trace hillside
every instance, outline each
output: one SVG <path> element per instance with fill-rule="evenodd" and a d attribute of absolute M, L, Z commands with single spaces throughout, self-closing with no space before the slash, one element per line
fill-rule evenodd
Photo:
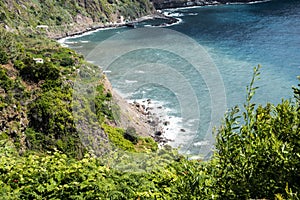
<path fill-rule="evenodd" d="M 153 5 L 146 0 L 140 0 L 130 1 L 124 0 L 120 1 L 110 0 L 88 0 L 90 1 L 82 0 L 55 0 L 57 1 L 49 0 L 43 1 L 13 0 L 5 0 L 0 2 L 0 22 L 8 29 L 18 30 L 22 32 L 45 32 L 52 37 L 60 37 L 72 32 L 81 31 L 96 26 L 106 25 L 127 20 L 131 20 L 154 12 Z"/>
<path fill-rule="evenodd" d="M 283 100 L 279 105 L 257 105 L 251 101 L 257 89 L 256 82 L 259 78 L 259 67 L 255 67 L 251 81 L 248 87 L 243 108 L 234 107 L 225 114 L 222 125 L 214 133 L 216 140 L 215 148 L 211 160 L 190 160 L 184 155 L 179 155 L 176 149 L 166 146 L 159 148 L 157 143 L 143 131 L 143 125 L 139 129 L 133 125 L 141 123 L 123 100 L 116 96 L 99 67 L 85 61 L 83 56 L 70 49 L 62 47 L 55 41 L 36 31 L 36 25 L 47 23 L 42 18 L 44 11 L 48 26 L 58 23 L 61 13 L 69 13 L 73 17 L 60 19 L 66 23 L 75 22 L 73 16 L 83 15 L 91 19 L 96 16 L 114 17 L 113 11 L 109 16 L 102 10 L 98 12 L 100 1 L 36 1 L 8 1 L 1 1 L 2 23 L 0 29 L 0 199 L 176 199 L 299 199 L 300 183 L 300 87 L 294 87 L 294 98 Z M 127 12 L 140 3 L 132 1 L 123 9 Z M 127 16 L 135 17 L 143 14 L 137 10 Z M 121 5 L 126 3 L 117 1 L 106 5 Z M 42 6 L 54 6 L 51 12 Z M 121 11 L 113 10 L 118 16 Z M 29 5 L 34 6 L 30 11 Z M 33 14 L 35 9 L 40 11 Z M 144 10 L 143 4 L 140 9 Z"/>
<path fill-rule="evenodd" d="M 82 56 L 69 49 L 63 48 L 57 43 L 46 38 L 48 37 L 61 37 L 67 33 L 85 30 L 96 25 L 107 25 L 108 23 L 134 19 L 153 12 L 153 8 L 147 0 L 129 1 L 101 1 L 97 0 L 85 1 L 81 0 L 55 1 L 50 0 L 44 1 L 30 1 L 24 0 L 16 1 L 6 0 L 0 2 L 0 22 L 1 40 L 0 44 L 1 70 L 1 117 L 0 115 L 2 138 L 12 138 L 20 153 L 24 153 L 29 150 L 44 151 L 57 149 L 73 157 L 82 157 L 90 144 L 83 144 L 81 136 L 89 129 L 94 129 L 93 134 L 104 138 L 108 136 L 103 133 L 103 123 L 112 126 L 110 137 L 120 137 L 124 139 L 114 140 L 122 148 L 134 150 L 136 146 L 123 137 L 125 130 L 117 131 L 117 124 L 126 129 L 129 125 L 140 135 L 149 136 L 150 125 L 138 121 L 138 114 L 125 103 L 116 95 L 111 96 L 112 90 L 107 80 L 98 68 L 84 61 Z M 93 122 L 77 122 L 80 116 L 74 117 L 74 91 L 74 81 L 79 79 L 84 72 L 92 76 L 96 69 L 99 74 L 93 78 L 93 87 L 97 88 L 94 99 L 89 99 L 88 95 L 81 100 L 86 102 L 86 106 L 81 107 L 85 115 L 89 114 L 98 125 L 92 128 L 82 127 Z M 134 122 L 122 126 L 129 118 Z M 95 111 L 88 103 L 95 106 Z M 122 104 L 121 109 L 116 103 Z M 77 129 L 83 129 L 81 134 Z"/>

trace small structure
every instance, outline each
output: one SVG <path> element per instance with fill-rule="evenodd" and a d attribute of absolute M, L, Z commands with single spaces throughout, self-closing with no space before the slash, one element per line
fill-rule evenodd
<path fill-rule="evenodd" d="M 44 62 L 43 58 L 33 58 L 33 60 L 37 63 L 43 64 Z"/>
<path fill-rule="evenodd" d="M 48 32 L 48 28 L 50 28 L 46 25 L 40 25 L 36 26 L 36 29 L 43 32 Z"/>
<path fill-rule="evenodd" d="M 38 28 L 42 29 L 46 29 L 50 28 L 46 25 L 39 25 L 35 27 L 37 28 L 35 29 L 40 29 Z"/>
<path fill-rule="evenodd" d="M 117 23 L 124 24 L 124 16 L 120 16 L 120 17 L 117 21 Z"/>

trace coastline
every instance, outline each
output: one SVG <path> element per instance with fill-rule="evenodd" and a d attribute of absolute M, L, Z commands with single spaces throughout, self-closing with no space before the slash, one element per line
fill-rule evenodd
<path fill-rule="evenodd" d="M 61 34 L 58 37 L 57 35 L 53 36 L 49 35 L 49 38 L 57 40 L 59 43 L 63 43 L 64 40 L 78 36 L 79 37 L 83 36 L 84 34 L 88 34 L 99 31 L 99 30 L 103 30 L 115 28 L 124 27 L 132 27 L 133 29 L 133 24 L 142 22 L 147 20 L 164 19 L 169 21 L 165 25 L 170 25 L 178 22 L 179 21 L 178 19 L 173 17 L 167 16 L 162 13 L 157 12 L 157 13 L 149 15 L 144 16 L 132 21 L 116 23 L 102 24 L 85 27 L 82 27 L 81 30 L 76 30 L 68 32 Z"/>
<path fill-rule="evenodd" d="M 157 117 L 162 114 L 161 112 L 162 108 L 153 112 L 144 112 L 143 108 L 142 103 L 135 102 L 131 102 L 122 97 L 117 91 L 113 89 L 109 81 L 105 75 L 105 87 L 112 92 L 114 101 L 120 108 L 121 118 L 117 125 L 125 129 L 129 127 L 133 127 L 137 131 L 138 135 L 145 136 L 149 136 L 153 138 L 161 147 L 171 142 L 173 137 L 170 138 L 170 133 L 166 135 L 166 131 L 170 125 L 169 121 L 166 122 L 168 115 Z M 134 23 L 139 23 L 147 20 L 164 19 L 168 22 L 155 27 L 165 27 L 182 22 L 179 19 L 169 16 L 163 14 L 163 13 L 158 12 L 154 14 L 141 17 L 133 21 L 121 23 L 117 23 L 106 25 L 92 26 L 94 27 L 84 28 L 80 31 L 70 31 L 72 32 L 67 34 L 59 37 L 52 37 L 52 39 L 56 39 L 62 46 L 67 39 L 72 38 L 80 37 L 91 34 L 98 31 L 111 29 L 128 26 L 133 28 L 135 27 L 129 26 Z M 153 110 L 152 104 L 149 109 Z M 150 104 L 152 102 L 147 102 Z"/>
<path fill-rule="evenodd" d="M 175 136 L 167 133 L 171 126 L 175 126 L 162 111 L 164 108 L 157 109 L 150 114 L 144 111 L 148 109 L 153 109 L 153 107 L 146 105 L 147 101 L 141 102 L 131 102 L 120 96 L 122 95 L 114 95 L 117 96 L 118 102 L 124 101 L 127 103 L 122 103 L 123 107 L 128 110 L 124 110 L 124 115 L 128 115 L 126 122 L 126 124 L 124 120 L 123 128 L 127 127 L 129 122 L 128 118 L 135 119 L 131 122 L 134 124 L 137 124 L 137 126 L 130 124 L 135 127 L 140 135 L 147 135 L 153 137 L 158 144 L 162 145 L 167 144 L 175 139 Z M 146 20 L 157 19 L 170 19 L 170 25 L 177 23 L 179 20 L 173 16 L 168 16 L 163 12 L 145 16 L 133 21 L 121 23 L 117 23 L 108 25 L 103 25 L 87 29 L 80 32 L 76 32 L 72 34 L 58 38 L 58 42 L 63 43 L 65 39 L 76 37 L 80 37 L 86 34 L 90 34 L 97 31 L 102 30 L 115 28 L 122 27 L 126 26 L 126 24 L 142 22 Z M 177 127 L 176 131 L 181 132 L 186 132 L 186 130 L 182 128 L 178 129 Z M 186 7 L 176 8 L 177 9 L 187 9 L 192 7 L 190 6 Z M 169 25 L 169 24 L 163 24 L 158 27 L 165 27 Z M 253 3 L 259 3 L 256 1 L 250 1 Z M 113 92 L 117 92 L 116 91 L 112 89 Z M 265 1 L 259 1 L 262 2 L 267 2 Z M 156 107 L 161 107 L 160 105 Z"/>
<path fill-rule="evenodd" d="M 151 99 L 145 99 L 137 101 L 135 100 L 129 100 L 123 97 L 121 93 L 112 88 L 112 86 L 107 77 L 108 76 L 104 76 L 104 80 L 103 82 L 106 89 L 112 92 L 113 104 L 118 105 L 119 109 L 119 119 L 115 121 L 115 125 L 124 129 L 131 127 L 135 129 L 137 134 L 144 137 L 152 137 L 158 144 L 161 147 L 167 144 L 172 141 L 173 137 L 170 137 L 170 133 L 166 135 L 167 131 L 172 125 L 168 116 L 164 111 L 163 105 L 157 104 Z"/>
<path fill-rule="evenodd" d="M 107 24 L 97 24 L 85 26 L 80 27 L 80 30 L 71 30 L 67 32 L 56 35 L 51 35 L 54 33 L 49 33 L 48 37 L 55 40 L 62 44 L 64 40 L 78 36 L 79 37 L 83 36 L 84 34 L 88 34 L 99 31 L 99 30 L 103 30 L 122 27 L 133 27 L 134 29 L 134 24 L 142 22 L 148 20 L 161 19 L 165 19 L 169 21 L 156 27 L 168 27 L 181 22 L 180 18 L 173 17 L 165 13 L 169 10 L 185 9 L 194 8 L 208 6 L 231 5 L 242 4 L 252 4 L 263 3 L 268 2 L 273 0 L 239 0 L 235 1 L 225 0 L 216 0 L 218 1 L 210 0 L 205 0 L 185 2 L 181 2 L 181 4 L 176 4 L 176 0 L 168 2 L 170 6 L 163 7 L 165 6 L 157 7 L 156 13 L 149 15 L 143 16 L 134 20 L 125 22 L 115 23 L 111 22 Z M 171 4 L 175 2 L 175 5 Z M 165 3 L 159 3 L 162 5 Z M 155 5 L 155 1 L 154 2 Z"/>
<path fill-rule="evenodd" d="M 197 0 L 185 1 L 175 0 L 165 1 L 157 0 L 153 0 L 153 3 L 156 8 L 156 9 L 160 10 L 177 9 L 186 9 L 199 7 L 208 6 L 228 5 L 243 4 L 250 4 L 263 3 L 268 2 L 273 0 Z"/>

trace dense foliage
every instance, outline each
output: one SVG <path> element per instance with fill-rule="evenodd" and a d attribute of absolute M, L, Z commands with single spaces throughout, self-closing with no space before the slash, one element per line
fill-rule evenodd
<path fill-rule="evenodd" d="M 31 37 L 9 33 L 0 27 L 1 35 L 1 39 L 0 46 L 6 56 L 5 64 L 1 64 L 0 73 L 0 80 L 1 138 L 9 138 L 13 141 L 20 153 L 25 153 L 29 150 L 37 152 L 53 151 L 56 149 L 72 157 L 81 158 L 87 150 L 90 143 L 94 143 L 93 148 L 100 145 L 96 140 L 82 143 L 84 135 L 87 131 L 86 123 L 81 121 L 89 118 L 94 119 L 91 130 L 95 130 L 92 137 L 88 135 L 90 141 L 96 137 L 101 138 L 107 136 L 113 144 L 113 146 L 132 151 L 143 151 L 146 149 L 156 149 L 157 145 L 150 138 L 146 139 L 136 136 L 134 140 L 125 136 L 126 131 L 120 128 L 111 126 L 118 116 L 118 108 L 114 109 L 114 114 L 111 107 L 117 107 L 112 101 L 112 94 L 104 88 L 101 72 L 99 72 L 99 76 L 90 76 L 99 68 L 85 62 L 82 56 L 69 49 L 60 47 L 60 45 L 45 38 L 37 36 Z M 91 88 L 84 89 L 86 95 L 79 91 L 80 99 L 76 98 L 74 87 L 76 80 L 81 78 L 83 82 L 92 82 Z M 145 148 L 141 148 L 142 143 Z M 82 128 L 86 130 L 79 131 Z"/>
<path fill-rule="evenodd" d="M 131 127 L 125 130 L 111 126 L 105 123 L 106 118 L 112 117 L 109 109 L 101 114 L 94 113 L 96 119 L 102 123 L 102 128 L 107 134 L 114 147 L 123 151 L 112 152 L 101 157 L 96 157 L 85 151 L 79 151 L 72 147 L 81 147 L 76 142 L 76 134 L 70 137 L 66 136 L 73 133 L 72 115 L 68 110 L 68 104 L 71 87 L 62 87 L 62 80 L 49 80 L 52 86 L 42 88 L 29 107 L 29 125 L 25 131 L 28 143 L 35 152 L 28 152 L 20 157 L 18 142 L 7 131 L 1 132 L 0 193 L 6 199 L 38 199 L 42 198 L 53 199 L 249 199 L 253 198 L 282 199 L 298 199 L 299 183 L 300 156 L 299 151 L 300 134 L 299 127 L 300 112 L 299 105 L 299 88 L 294 88 L 295 96 L 294 100 L 284 100 L 278 105 L 255 106 L 251 101 L 256 89 L 254 82 L 260 72 L 255 67 L 254 75 L 248 90 L 244 110 L 240 115 L 239 108 L 235 107 L 225 115 L 223 126 L 218 129 L 216 136 L 216 149 L 211 161 L 188 160 L 168 148 L 158 150 L 156 145 L 152 139 L 139 138 Z M 95 98 L 99 101 L 96 110 L 103 110 L 108 104 L 103 102 L 111 98 L 111 94 L 105 92 L 103 86 L 97 86 Z M 2 65 L 1 74 L 1 88 L 9 92 L 15 85 L 6 68 Z M 74 158 L 75 154 L 86 155 L 78 160 Z M 40 124 L 39 118 L 45 123 Z M 24 84 L 29 82 L 24 78 Z M 7 109 L 8 104 L 1 109 Z"/>
<path fill-rule="evenodd" d="M 262 199 L 299 199 L 300 159 L 300 88 L 294 87 L 294 99 L 284 100 L 278 105 L 256 105 L 251 101 L 256 89 L 254 85 L 259 73 L 259 68 L 255 68 L 253 78 L 247 90 L 247 98 L 243 109 L 235 107 L 225 115 L 223 124 L 216 133 L 216 149 L 210 161 L 188 160 L 169 147 L 159 149 L 153 138 L 143 138 L 136 134 L 134 128 L 130 127 L 125 130 L 115 126 L 118 115 L 112 107 L 112 94 L 104 87 L 101 77 L 91 77 L 90 72 L 98 68 L 85 62 L 82 57 L 71 50 L 60 47 L 57 43 L 36 35 L 25 36 L 12 34 L 0 27 L 0 199 Z M 74 81 L 77 74 L 84 83 L 94 82 L 95 92 L 87 87 L 78 87 L 80 97 L 74 96 Z M 96 138 L 108 142 L 110 152 L 100 151 L 93 151 L 95 146 L 102 146 Z M 79 130 L 85 131 L 87 126 L 91 126 L 93 131 L 87 138 L 83 138 Z M 1 10 L 0 20 L 7 20 L 6 15 Z M 43 60 L 37 63 L 36 58 Z M 51 5 L 51 0 L 45 2 Z M 87 144 L 92 144 L 91 150 Z"/>
<path fill-rule="evenodd" d="M 31 32 L 35 30 L 38 25 L 48 25 L 46 29 L 42 27 L 37 29 L 41 32 L 46 31 L 57 32 L 61 31 L 66 32 L 76 24 L 86 27 L 86 25 L 92 26 L 95 23 L 102 23 L 115 22 L 119 20 L 121 15 L 126 19 L 133 19 L 153 12 L 153 7 L 148 0 L 136 0 L 132 1 L 124 0 L 120 1 L 110 0 L 91 0 L 87 1 L 81 0 L 49 0 L 45 1 L 37 0 L 39 1 L 15 0 L 2 0 L 0 3 L 0 23 L 7 25 L 11 28 L 15 28 L 21 31 L 27 31 Z"/>
<path fill-rule="evenodd" d="M 284 194 L 287 188 L 292 194 L 292 191 L 296 193 L 300 191 L 300 186 L 299 182 L 300 176 L 300 125 L 299 98 L 292 101 L 283 99 L 281 104 L 277 105 L 268 104 L 265 106 L 260 105 L 257 107 L 251 100 L 257 88 L 253 86 L 255 78 L 259 75 L 258 68 L 255 68 L 254 75 L 247 93 L 247 100 L 243 110 L 245 110 L 240 116 L 238 107 L 233 108 L 225 117 L 224 125 L 219 130 L 216 139 L 216 151 L 213 162 L 215 163 L 214 168 L 216 171 L 214 175 L 218 188 L 217 192 L 220 197 L 225 198 L 236 198 L 240 199 L 259 198 L 274 198 L 274 194 Z M 298 91 L 300 90 L 295 88 L 295 94 L 298 98 Z"/>

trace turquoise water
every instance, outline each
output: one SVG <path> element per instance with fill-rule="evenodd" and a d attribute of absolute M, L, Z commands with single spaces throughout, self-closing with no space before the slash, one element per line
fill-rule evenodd
<path fill-rule="evenodd" d="M 135 48 L 115 57 L 108 67 L 104 67 L 114 88 L 127 98 L 136 100 L 150 98 L 159 102 L 164 105 L 171 124 L 168 131 L 175 134 L 173 146 L 181 146 L 183 151 L 194 154 L 207 154 L 207 150 L 213 143 L 210 132 L 213 126 L 218 126 L 224 111 L 223 107 L 213 107 L 219 101 L 211 98 L 218 98 L 211 87 L 210 82 L 220 82 L 215 73 L 219 72 L 222 82 L 218 87 L 224 87 L 225 103 L 220 95 L 220 99 L 227 109 L 235 105 L 243 105 L 246 93 L 246 87 L 250 81 L 253 67 L 262 64 L 261 79 L 255 83 L 259 88 L 254 99 L 257 103 L 263 104 L 270 102 L 277 104 L 284 98 L 292 97 L 292 86 L 298 84 L 297 76 L 300 75 L 300 1 L 271 1 L 266 3 L 215 6 L 165 10 L 166 14 L 179 18 L 181 22 L 175 25 L 163 28 L 172 32 L 164 31 L 168 34 L 174 35 L 175 31 L 192 40 L 191 45 L 186 47 L 183 42 L 190 42 L 184 38 L 173 43 L 174 52 L 156 48 L 148 41 L 143 48 Z M 111 54 L 120 54 L 123 45 L 134 45 L 142 35 L 133 31 L 128 27 L 114 29 L 102 30 L 82 37 L 67 39 L 66 44 L 85 55 L 87 59 L 103 67 L 103 62 L 97 61 L 105 57 L 98 48 L 105 41 L 118 41 L 118 44 L 108 43 L 102 48 Z M 202 71 L 191 65 L 188 58 L 179 54 L 182 48 L 190 49 L 191 56 L 201 61 L 203 56 L 209 56 L 217 71 L 209 78 Z M 193 42 L 204 49 L 209 54 L 194 52 Z M 159 39 L 153 32 L 143 32 L 145 38 Z M 139 27 L 152 25 L 159 22 L 155 21 L 142 22 Z M 98 56 L 90 56 L 95 54 L 95 48 Z M 178 39 L 182 36 L 175 34 Z M 213 114 L 220 111 L 218 115 Z M 185 132 L 179 130 L 183 128 Z"/>

